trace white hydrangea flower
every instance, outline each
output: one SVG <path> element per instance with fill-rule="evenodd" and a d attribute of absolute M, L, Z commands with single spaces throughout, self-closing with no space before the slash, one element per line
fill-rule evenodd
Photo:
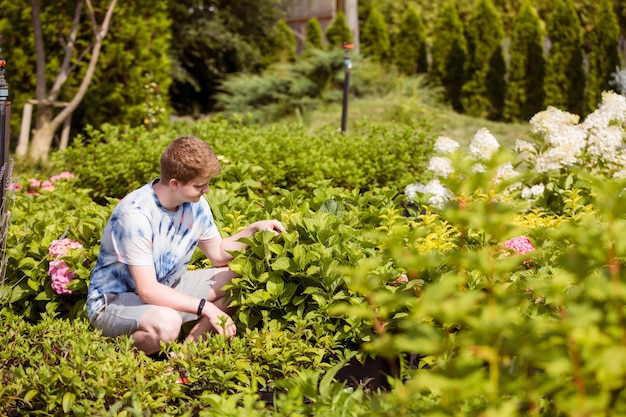
<path fill-rule="evenodd" d="M 587 116 L 585 120 L 582 124 L 586 131 L 600 130 L 609 126 L 611 122 L 626 123 L 626 97 L 611 91 L 606 91 L 602 93 L 602 102 L 596 110 Z"/>
<path fill-rule="evenodd" d="M 542 137 L 552 132 L 559 131 L 561 127 L 568 126 L 574 126 L 578 124 L 580 116 L 566 112 L 554 107 L 549 106 L 546 110 L 536 113 L 530 120 L 531 133 L 542 136 Z"/>
<path fill-rule="evenodd" d="M 454 169 L 452 163 L 450 159 L 446 157 L 439 157 L 435 156 L 430 159 L 429 163 L 428 170 L 433 172 L 437 176 L 446 178 L 447 177 L 454 173 Z"/>
<path fill-rule="evenodd" d="M 444 136 L 439 136 L 435 143 L 434 148 L 434 152 L 441 154 L 451 154 L 455 152 L 460 146 L 458 142 L 448 137 Z"/>
<path fill-rule="evenodd" d="M 480 128 L 471 141 L 469 149 L 472 156 L 478 160 L 489 160 L 495 152 L 499 149 L 500 145 L 495 137 L 485 128 Z"/>
<path fill-rule="evenodd" d="M 405 194 L 412 202 L 417 196 L 417 194 L 426 194 L 430 195 L 426 202 L 435 208 L 440 210 L 444 208 L 446 203 L 454 199 L 454 194 L 442 184 L 437 178 L 425 185 L 418 183 L 411 184 L 405 187 Z"/>
<path fill-rule="evenodd" d="M 483 164 L 479 163 L 477 163 L 472 166 L 472 172 L 475 173 L 484 173 L 486 172 L 486 168 Z"/>
<path fill-rule="evenodd" d="M 519 175 L 519 174 L 513 167 L 511 163 L 505 163 L 497 168 L 496 173 L 494 179 L 494 183 L 497 184 L 505 180 L 513 178 Z"/>
<path fill-rule="evenodd" d="M 525 187 L 523 188 L 521 193 L 521 197 L 525 199 L 533 199 L 542 196 L 545 190 L 545 186 L 542 184 L 538 184 L 528 188 L 530 187 Z"/>

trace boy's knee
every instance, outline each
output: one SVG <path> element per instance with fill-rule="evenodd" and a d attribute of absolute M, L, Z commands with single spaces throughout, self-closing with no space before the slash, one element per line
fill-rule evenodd
<path fill-rule="evenodd" d="M 183 323 L 182 318 L 176 310 L 168 307 L 155 307 L 146 314 L 150 315 L 147 318 L 149 322 L 148 327 L 152 329 L 155 336 L 160 340 L 166 342 L 175 340 L 180 336 L 181 327 Z"/>

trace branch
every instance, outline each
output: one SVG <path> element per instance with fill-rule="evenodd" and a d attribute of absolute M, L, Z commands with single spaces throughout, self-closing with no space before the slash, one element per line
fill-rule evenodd
<path fill-rule="evenodd" d="M 72 53 L 75 47 L 79 23 L 80 23 L 80 15 L 82 8 L 82 1 L 78 1 L 76 7 L 69 40 L 64 47 L 64 58 L 58 73 L 54 84 L 50 92 L 49 99 L 51 101 L 55 101 L 61 88 L 67 79 L 72 70 L 76 66 L 71 66 L 71 61 Z"/>
<path fill-rule="evenodd" d="M 31 16 L 34 34 L 36 54 L 36 98 L 41 101 L 45 100 L 46 94 L 46 57 L 44 45 L 44 40 L 41 26 L 40 7 L 38 0 L 31 0 Z"/>
<path fill-rule="evenodd" d="M 94 26 L 94 31 L 95 41 L 93 47 L 92 53 L 88 67 L 84 77 L 76 93 L 67 106 L 50 122 L 55 131 L 74 111 L 78 106 L 84 97 L 87 91 L 96 69 L 100 52 L 104 38 L 108 32 L 113 13 L 117 0 L 112 0 L 108 7 L 105 17 L 99 32 L 97 30 L 97 24 L 96 24 L 92 5 L 90 0 L 86 0 L 92 22 Z"/>

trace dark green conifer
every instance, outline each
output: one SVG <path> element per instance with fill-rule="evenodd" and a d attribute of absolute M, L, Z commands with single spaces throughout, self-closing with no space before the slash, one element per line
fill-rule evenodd
<path fill-rule="evenodd" d="M 331 25 L 327 28 L 326 33 L 326 39 L 328 43 L 329 48 L 339 47 L 345 42 L 352 43 L 353 41 L 352 33 L 343 12 L 339 11 Z"/>
<path fill-rule="evenodd" d="M 548 53 L 544 88 L 545 94 L 544 107 L 553 106 L 562 110 L 577 114 L 582 114 L 582 103 L 585 84 L 585 76 L 583 68 L 583 57 L 580 21 L 571 0 L 555 0 L 552 12 L 549 16 L 547 23 L 547 33 L 550 43 Z"/>
<path fill-rule="evenodd" d="M 361 52 L 364 56 L 369 57 L 378 62 L 387 62 L 391 57 L 391 46 L 389 36 L 388 28 L 380 11 L 374 6 L 370 11 L 369 15 L 360 34 L 360 38 Z"/>
<path fill-rule="evenodd" d="M 508 80 L 504 113 L 505 119 L 511 121 L 527 121 L 536 113 L 542 109 L 544 98 L 545 59 L 543 49 L 543 36 L 540 19 L 530 0 L 525 0 L 513 23 L 510 48 L 510 63 L 508 71 Z"/>
<path fill-rule="evenodd" d="M 435 84 L 444 87 L 446 101 L 450 104 L 455 111 L 463 112 L 460 96 L 462 86 L 465 82 L 465 68 L 467 56 L 467 44 L 462 23 L 459 17 L 458 11 L 453 0 L 448 0 L 441 11 L 437 18 L 433 34 L 432 61 L 430 74 Z"/>
<path fill-rule="evenodd" d="M 265 64 L 278 63 L 294 62 L 296 58 L 297 41 L 291 29 L 284 19 L 279 19 L 268 37 L 267 50 L 265 53 Z"/>
<path fill-rule="evenodd" d="M 610 89 L 609 81 L 613 78 L 611 74 L 615 72 L 620 63 L 620 58 L 618 53 L 619 31 L 618 20 L 613 10 L 611 0 L 601 0 L 600 8 L 595 16 L 593 27 L 590 33 L 589 58 L 589 66 L 586 91 L 586 103 L 585 112 L 589 113 L 595 110 L 601 101 L 601 96 L 602 92 Z"/>
<path fill-rule="evenodd" d="M 428 62 L 425 27 L 422 18 L 413 7 L 409 7 L 406 11 L 403 17 L 394 46 L 394 61 L 399 71 L 402 73 L 410 75 L 418 73 L 424 73 L 428 71 Z"/>
<path fill-rule="evenodd" d="M 309 19 L 305 28 L 305 44 L 304 46 L 305 50 L 316 49 L 322 49 L 323 45 L 322 34 L 322 29 L 318 19 L 314 17 Z"/>
<path fill-rule="evenodd" d="M 461 101 L 465 112 L 474 117 L 484 117 L 494 120 L 501 119 L 504 105 L 505 89 L 505 76 L 506 68 L 502 48 L 504 34 L 500 16 L 490 0 L 479 0 L 470 19 L 467 29 L 468 53 L 468 80 L 462 87 Z"/>

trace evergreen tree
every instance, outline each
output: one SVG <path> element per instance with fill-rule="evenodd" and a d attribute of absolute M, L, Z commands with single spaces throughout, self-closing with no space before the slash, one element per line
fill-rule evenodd
<path fill-rule="evenodd" d="M 399 71 L 402 73 L 410 75 L 417 73 L 424 73 L 428 71 L 428 61 L 426 39 L 425 27 L 421 17 L 414 8 L 410 7 L 406 11 L 402 21 L 400 27 L 394 47 L 394 61 Z"/>
<path fill-rule="evenodd" d="M 543 51 L 543 36 L 539 17 L 529 0 L 525 0 L 514 21 L 510 47 L 510 63 L 508 73 L 508 79 L 506 101 L 504 112 L 505 119 L 512 121 L 527 121 L 536 113 L 542 109 L 544 98 L 543 86 L 545 74 L 545 59 Z"/>
<path fill-rule="evenodd" d="M 612 8 L 611 0 L 602 0 L 599 10 L 594 19 L 594 25 L 590 34 L 590 40 L 589 67 L 586 91 L 586 112 L 593 112 L 601 101 L 601 95 L 603 91 L 610 89 L 609 81 L 612 79 L 612 74 L 620 64 L 620 58 L 618 53 L 619 31 L 617 18 Z"/>
<path fill-rule="evenodd" d="M 317 18 L 313 17 L 314 18 L 309 19 L 305 28 L 305 44 L 304 46 L 305 50 L 316 49 L 322 49 L 323 45 L 323 34 L 321 26 Z"/>
<path fill-rule="evenodd" d="M 326 39 L 328 43 L 329 48 L 340 47 L 344 42 L 351 43 L 353 40 L 351 31 L 344 14 L 342 11 L 339 11 L 331 25 L 327 28 L 326 33 Z"/>
<path fill-rule="evenodd" d="M 583 68 L 583 58 L 580 21 L 572 4 L 571 0 L 555 0 L 554 6 L 547 23 L 547 32 L 551 45 L 548 54 L 544 87 L 545 91 L 544 107 L 553 106 L 565 111 L 581 115 L 583 94 L 585 85 L 585 76 Z"/>
<path fill-rule="evenodd" d="M 264 61 L 265 66 L 275 63 L 285 63 L 295 61 L 296 57 L 297 40 L 291 29 L 284 19 L 279 19 L 274 27 L 271 31 L 264 46 Z"/>
<path fill-rule="evenodd" d="M 360 38 L 361 52 L 364 56 L 369 57 L 378 62 L 387 62 L 391 57 L 391 47 L 387 25 L 384 20 L 383 16 L 377 8 L 373 7 L 370 11 L 369 15 L 360 34 Z"/>
<path fill-rule="evenodd" d="M 446 101 L 450 104 L 455 111 L 462 112 L 463 108 L 461 103 L 460 96 L 462 86 L 465 82 L 465 68 L 467 56 L 467 44 L 462 23 L 459 17 L 454 0 L 448 0 L 438 16 L 433 33 L 432 64 L 430 73 L 435 83 L 444 88 Z"/>
<path fill-rule="evenodd" d="M 467 29 L 468 51 L 468 81 L 463 85 L 461 99 L 463 107 L 466 113 L 475 117 L 486 117 L 490 119 L 497 120 L 501 118 L 503 110 L 505 93 L 505 75 L 506 71 L 502 48 L 502 43 L 504 35 L 502 24 L 499 14 L 490 0 L 479 0 L 470 19 Z"/>

